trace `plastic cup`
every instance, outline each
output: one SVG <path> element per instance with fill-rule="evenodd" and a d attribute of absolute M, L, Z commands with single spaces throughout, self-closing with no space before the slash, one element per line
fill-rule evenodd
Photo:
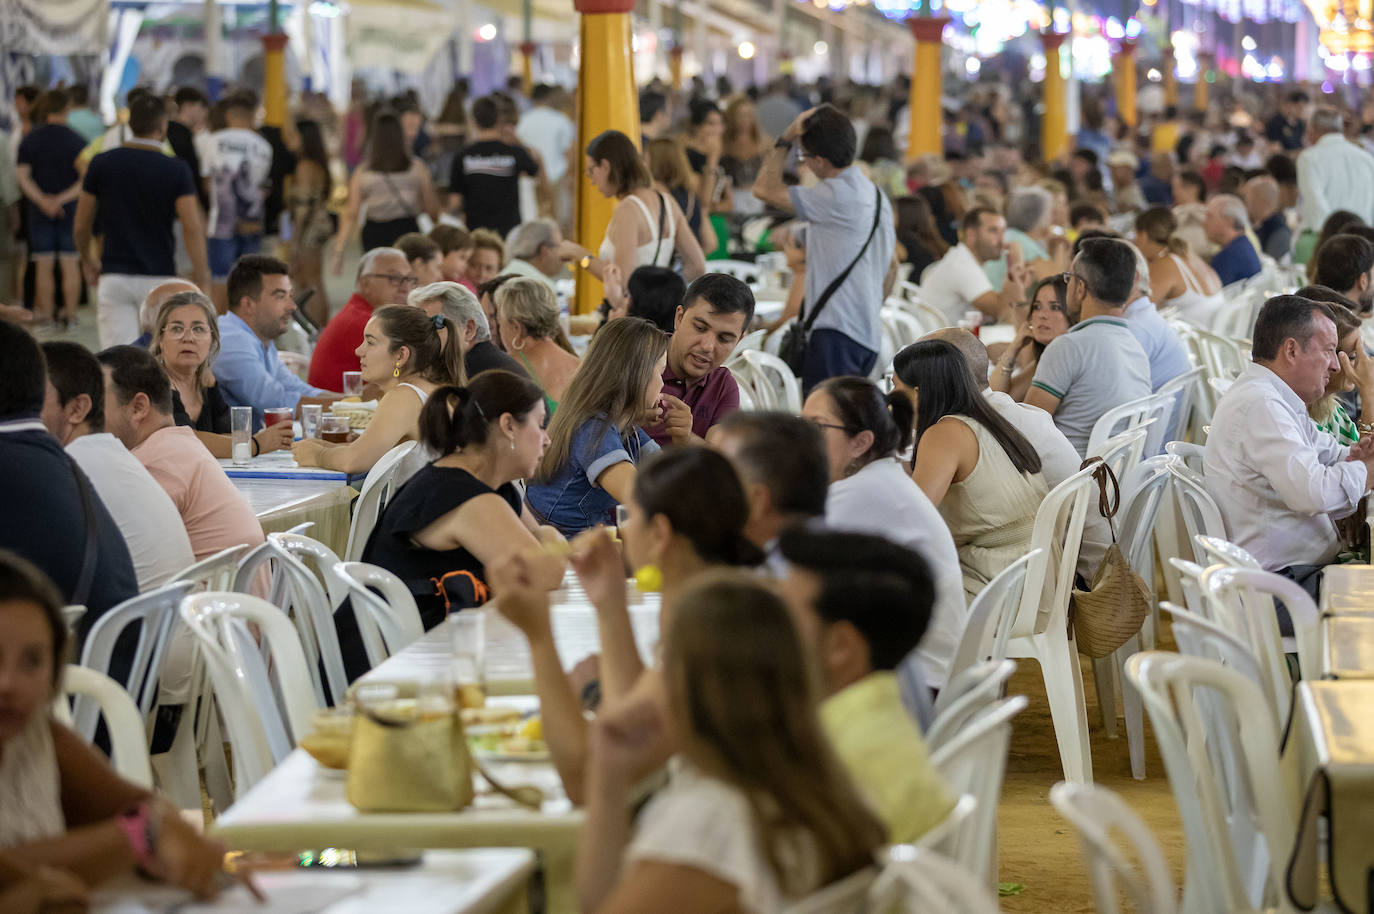
<path fill-rule="evenodd" d="M 323 406 L 319 404 L 306 404 L 301 406 L 302 438 L 317 438 L 319 434 L 319 426 L 323 413 Z"/>

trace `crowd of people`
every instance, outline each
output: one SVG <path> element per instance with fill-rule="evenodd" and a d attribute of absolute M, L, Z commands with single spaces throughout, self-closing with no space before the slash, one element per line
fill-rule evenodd
<path fill-rule="evenodd" d="M 22 91 L 11 164 L 24 239 L 4 233 L 28 266 L 0 282 L 0 297 L 18 302 L 19 275 L 32 273 L 31 307 L 6 304 L 0 329 L 0 493 L 9 512 L 0 557 L 0 896 L 8 863 L 58 868 L 89 884 L 134 866 L 205 895 L 216 890 L 204 864 L 223 849 L 178 827 L 162 801 L 121 781 L 47 711 L 67 655 L 62 605 L 84 604 L 76 644 L 109 609 L 227 547 L 265 541 L 259 520 L 216 459 L 230 457 L 230 408 L 252 408 L 252 455 L 289 450 L 296 463 L 362 477 L 397 444 L 415 442 L 362 556 L 407 584 L 426 628 L 492 600 L 529 640 L 546 741 L 569 798 L 587 807 L 577 884 L 585 910 L 648 910 L 688 897 L 692 908 L 768 911 L 867 867 L 880 844 L 917 839 L 953 807 L 898 687 L 898 671 L 935 693 L 944 687 L 973 602 L 996 574 L 1028 551 L 1040 503 L 1079 468 L 1102 416 L 1162 390 L 1193 369 L 1179 326 L 1203 327 L 1255 277 L 1306 266 L 1309 286 L 1267 299 L 1253 323 L 1252 360 L 1219 401 L 1203 453 L 1204 478 L 1237 546 L 1317 594 L 1323 568 L 1350 552 L 1343 522 L 1371 487 L 1374 367 L 1360 332 L 1374 305 L 1374 144 L 1359 114 L 1318 106 L 1299 90 L 1266 99 L 1238 95 L 1190 118 L 1164 107 L 1127 126 L 1087 96 L 1083 129 L 1062 161 L 1037 160 L 1026 114 L 1004 90 L 980 88 L 946 118 L 946 152 L 904 162 L 903 87 L 798 86 L 786 77 L 754 91 L 642 91 L 639 138 L 608 130 L 578 150 L 565 92 L 549 85 L 468 99 L 461 84 L 432 121 L 409 94 L 335 113 L 310 96 L 287 128 L 258 128 L 253 94 L 131 91 L 119 124 L 93 123 L 80 90 Z M 600 713 L 590 720 L 554 645 L 548 595 L 563 580 L 566 557 L 601 618 Z M 759 326 L 777 333 L 804 395 L 800 413 L 744 410 L 730 355 Z M 344 443 L 301 436 L 268 414 L 333 404 L 351 392 L 379 402 L 367 428 Z M 783 316 L 764 325 L 752 286 L 710 264 L 780 250 L 790 273 Z M 943 325 L 881 363 L 884 302 L 904 289 Z M 663 596 L 663 650 L 647 664 L 630 636 L 626 575 Z M 603 238 L 573 238 L 570 189 L 580 173 L 615 206 Z M 1089 582 L 1114 538 L 1105 518 L 1090 510 L 1075 570 Z M 606 302 L 594 315 L 569 315 L 564 282 L 581 270 L 603 283 Z M 628 793 L 641 775 L 667 763 L 671 779 L 632 823 Z M 368 664 L 349 608 L 336 617 L 350 680 Z M 83 290 L 96 305 L 99 351 L 68 339 Z M 361 241 L 350 297 L 336 309 L 324 287 Z M 176 709 L 189 700 L 187 671 L 164 666 L 159 704 Z M 301 332 L 313 340 L 308 362 L 283 344 Z M 41 869 L 53 892 L 74 890 L 64 876 Z M 1009 341 L 985 345 L 979 334 L 997 324 Z"/>

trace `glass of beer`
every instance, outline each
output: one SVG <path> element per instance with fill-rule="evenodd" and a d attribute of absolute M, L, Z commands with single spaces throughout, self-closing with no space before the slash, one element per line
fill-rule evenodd
<path fill-rule="evenodd" d="M 452 665 L 452 676 L 460 706 L 466 708 L 476 708 L 485 706 L 485 614 L 480 610 L 468 609 L 451 616 L 448 623 L 451 628 L 453 652 Z"/>
<path fill-rule="evenodd" d="M 323 441 L 339 444 L 347 443 L 350 432 L 348 417 L 328 415 L 322 416 L 319 423 L 320 437 Z"/>

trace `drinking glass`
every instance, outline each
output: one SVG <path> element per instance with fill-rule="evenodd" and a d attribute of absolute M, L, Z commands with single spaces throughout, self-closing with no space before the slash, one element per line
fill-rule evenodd
<path fill-rule="evenodd" d="M 482 707 L 485 703 L 485 616 L 482 610 L 471 609 L 460 612 L 450 618 L 453 651 L 451 668 L 461 707 Z"/>
<path fill-rule="evenodd" d="M 360 371 L 344 371 L 343 376 L 342 389 L 345 396 L 356 396 L 361 397 L 363 389 L 363 383 Z"/>
<path fill-rule="evenodd" d="M 247 406 L 235 406 L 230 408 L 231 418 L 231 445 L 232 465 L 237 466 L 249 466 L 252 458 L 252 408 Z"/>
<path fill-rule="evenodd" d="M 290 407 L 281 407 L 264 409 L 264 427 L 271 427 L 283 421 L 289 423 L 292 421 L 294 414 L 294 409 Z"/>
<path fill-rule="evenodd" d="M 301 406 L 302 438 L 317 438 L 319 434 L 319 426 L 324 407 L 320 404 L 307 404 Z"/>
<path fill-rule="evenodd" d="M 342 444 L 347 443 L 350 432 L 350 427 L 348 418 L 344 416 L 336 416 L 330 415 L 321 417 L 319 421 L 319 436 L 322 440 L 333 443 Z"/>

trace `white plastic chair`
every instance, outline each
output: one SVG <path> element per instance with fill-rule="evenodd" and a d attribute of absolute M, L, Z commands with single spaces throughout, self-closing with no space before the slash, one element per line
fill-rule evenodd
<path fill-rule="evenodd" d="M 1043 550 L 1035 548 L 998 573 L 974 598 L 970 604 L 960 641 L 948 670 L 947 681 L 952 683 L 960 673 L 982 660 L 1004 660 L 1011 628 L 1023 599 L 1025 582 L 1031 561 L 1038 561 Z M 934 706 L 936 711 L 943 709 L 952 699 L 948 687 L 938 695 Z"/>
<path fill-rule="evenodd" d="M 1152 394 L 1113 408 L 1102 414 L 1094 425 L 1089 440 L 1086 453 L 1091 454 L 1099 452 L 1107 440 L 1125 431 L 1153 422 L 1144 449 L 1145 455 L 1152 456 L 1162 451 L 1169 419 L 1173 412 L 1175 399 L 1172 395 Z"/>
<path fill-rule="evenodd" d="M 181 616 L 199 643 L 214 694 L 232 751 L 236 793 L 238 797 L 270 771 L 311 728 L 316 707 L 305 655 L 292 625 L 277 607 L 248 594 L 212 592 L 189 596 L 181 603 Z M 257 626 L 261 647 L 250 630 L 249 624 Z"/>
<path fill-rule="evenodd" d="M 1190 561 L 1174 557 L 1167 562 L 1178 572 L 1185 606 L 1188 611 L 1203 618 L 1214 621 L 1209 603 L 1202 595 L 1201 578 L 1207 568 Z"/>
<path fill-rule="evenodd" d="M 1095 446 L 1090 445 L 1087 451 L 1087 458 L 1099 457 L 1111 468 L 1120 485 L 1124 485 L 1128 475 L 1141 461 L 1144 456 L 1151 425 L 1156 423 L 1157 419 L 1146 419 L 1140 423 L 1100 442 Z"/>
<path fill-rule="evenodd" d="M 1123 890 L 1133 909 L 1141 914 L 1174 914 L 1177 910 L 1177 891 L 1166 859 L 1149 827 L 1116 793 L 1100 786 L 1059 782 L 1050 789 L 1050 803 L 1077 829 L 1099 914 L 1118 914 L 1118 885 Z M 1113 838 L 1114 833 L 1125 839 L 1125 846 Z M 1132 863 L 1132 856 L 1139 861 L 1139 868 Z"/>
<path fill-rule="evenodd" d="M 896 352 L 915 342 L 925 335 L 925 331 L 918 319 L 903 308 L 888 306 L 881 308 L 880 317 L 882 321 L 892 335 L 894 347 Z"/>
<path fill-rule="evenodd" d="M 1200 444 L 1175 440 L 1166 443 L 1165 450 L 1168 455 L 1179 458 L 1191 470 L 1195 473 L 1201 475 L 1203 471 L 1203 463 L 1205 448 Z"/>
<path fill-rule="evenodd" d="M 979 662 L 950 677 L 940 695 L 941 699 L 948 695 L 924 736 L 926 746 L 931 753 L 949 741 L 962 730 L 968 721 L 999 700 L 1002 696 L 1007 682 L 1016 669 L 1016 662 L 1006 658 Z"/>
<path fill-rule="evenodd" d="M 53 713 L 58 721 L 74 729 L 67 699 L 74 696 L 83 704 L 94 705 L 105 721 L 111 749 L 111 763 L 116 772 L 125 779 L 151 790 L 154 784 L 143 716 L 131 697 L 118 682 L 95 670 L 68 664 L 63 672 L 60 695 L 53 704 Z"/>
<path fill-rule="evenodd" d="M 359 560 L 380 514 L 393 491 L 396 474 L 402 461 L 418 443 L 411 441 L 397 445 L 382 456 L 368 473 L 356 503 L 348 540 L 343 559 L 349 561 Z"/>
<path fill-rule="evenodd" d="M 1075 639 L 1068 633 L 1067 613 L 1086 511 L 1097 499 L 1097 486 L 1090 466 L 1065 479 L 1044 498 L 1037 512 L 1029 548 L 1044 550 L 1029 565 L 1022 599 L 1007 647 L 1007 657 L 1036 659 L 1043 677 L 1066 780 L 1089 784 L 1092 779 L 1092 766 L 1088 740 L 1084 691 Z"/>
<path fill-rule="evenodd" d="M 1204 369 L 1196 366 L 1165 383 L 1153 394 L 1158 397 L 1173 399 L 1173 410 L 1164 423 L 1164 439 L 1166 443 L 1181 437 L 1194 425 L 1194 407 L 1203 378 Z"/>
<path fill-rule="evenodd" d="M 1203 912 L 1256 912 L 1282 899 L 1285 873 L 1295 835 L 1295 804 L 1287 784 L 1278 773 L 1279 736 L 1269 717 L 1263 692 L 1245 676 L 1213 660 L 1160 652 L 1143 652 L 1127 662 L 1127 675 L 1141 693 L 1154 730 L 1186 835 L 1188 853 L 1183 910 Z"/>
<path fill-rule="evenodd" d="M 246 544 L 231 547 L 194 563 L 175 576 L 175 580 L 190 582 L 204 589 L 217 590 L 227 590 L 231 588 L 235 579 L 239 561 L 251 548 Z"/>
<path fill-rule="evenodd" d="M 727 362 L 740 360 L 748 351 L 760 350 L 767 335 L 766 329 L 759 329 L 745 334 L 739 341 Z"/>
<path fill-rule="evenodd" d="M 773 355 L 780 355 L 781 345 L 787 331 L 796 321 L 796 317 L 790 317 L 778 326 L 778 328 L 768 335 L 765 339 L 763 346 L 763 351 Z"/>
<path fill-rule="evenodd" d="M 925 849 L 908 845 L 897 845 L 888 850 L 888 860 L 869 893 L 869 903 L 866 910 L 888 912 L 895 914 L 928 914 L 945 911 L 961 914 L 996 914 L 998 908 L 995 895 L 973 874 L 960 867 L 957 861 Z"/>
<path fill-rule="evenodd" d="M 370 665 L 374 667 L 396 651 L 416 640 L 424 634 L 423 624 L 413 596 L 405 584 L 391 572 L 371 564 L 359 562 L 338 562 L 334 571 L 347 585 L 354 614 L 366 648 Z"/>
<path fill-rule="evenodd" d="M 1170 465 L 1176 507 L 1181 516 L 1188 545 L 1192 544 L 1192 555 L 1199 564 L 1207 564 L 1207 559 L 1200 546 L 1196 545 L 1195 538 L 1200 534 L 1226 538 L 1225 524 L 1219 509 L 1204 485 L 1201 477 L 1179 462 Z"/>
<path fill-rule="evenodd" d="M 955 792 L 971 794 L 977 799 L 977 808 L 953 842 L 955 859 L 986 886 L 996 887 L 997 867 L 996 811 L 998 807 L 1011 735 L 1011 720 L 1029 704 L 1026 696 L 1018 695 L 999 701 L 965 723 L 958 733 L 931 754 L 931 763 Z"/>
<path fill-rule="evenodd" d="M 914 846 L 934 851 L 945 856 L 953 857 L 958 838 L 976 812 L 978 803 L 977 798 L 971 794 L 962 794 L 957 798 L 956 803 L 947 816 L 914 841 Z"/>
<path fill-rule="evenodd" d="M 1198 534 L 1192 538 L 1201 555 L 1212 563 L 1225 565 L 1229 567 L 1258 569 L 1262 566 L 1247 550 L 1219 536 Z"/>
<path fill-rule="evenodd" d="M 761 405 L 759 401 L 759 395 L 754 386 L 753 372 L 747 362 L 741 360 L 736 363 L 727 367 L 735 381 L 739 392 L 739 409 L 743 411 L 766 410 L 768 405 Z"/>
<path fill-rule="evenodd" d="M 752 350 L 744 353 L 744 359 L 751 371 L 755 390 L 766 385 L 769 389 L 772 408 L 796 415 L 800 414 L 803 402 L 799 380 L 784 361 L 779 357 L 760 350 Z"/>
<path fill-rule="evenodd" d="M 1218 623 L 1165 601 L 1160 608 L 1171 616 L 1171 631 L 1181 654 L 1215 660 L 1243 674 L 1258 686 L 1270 701 L 1275 729 L 1282 729 L 1283 722 L 1278 719 L 1277 707 L 1272 707 L 1272 697 L 1266 688 L 1265 678 L 1258 660 L 1248 644 Z"/>

